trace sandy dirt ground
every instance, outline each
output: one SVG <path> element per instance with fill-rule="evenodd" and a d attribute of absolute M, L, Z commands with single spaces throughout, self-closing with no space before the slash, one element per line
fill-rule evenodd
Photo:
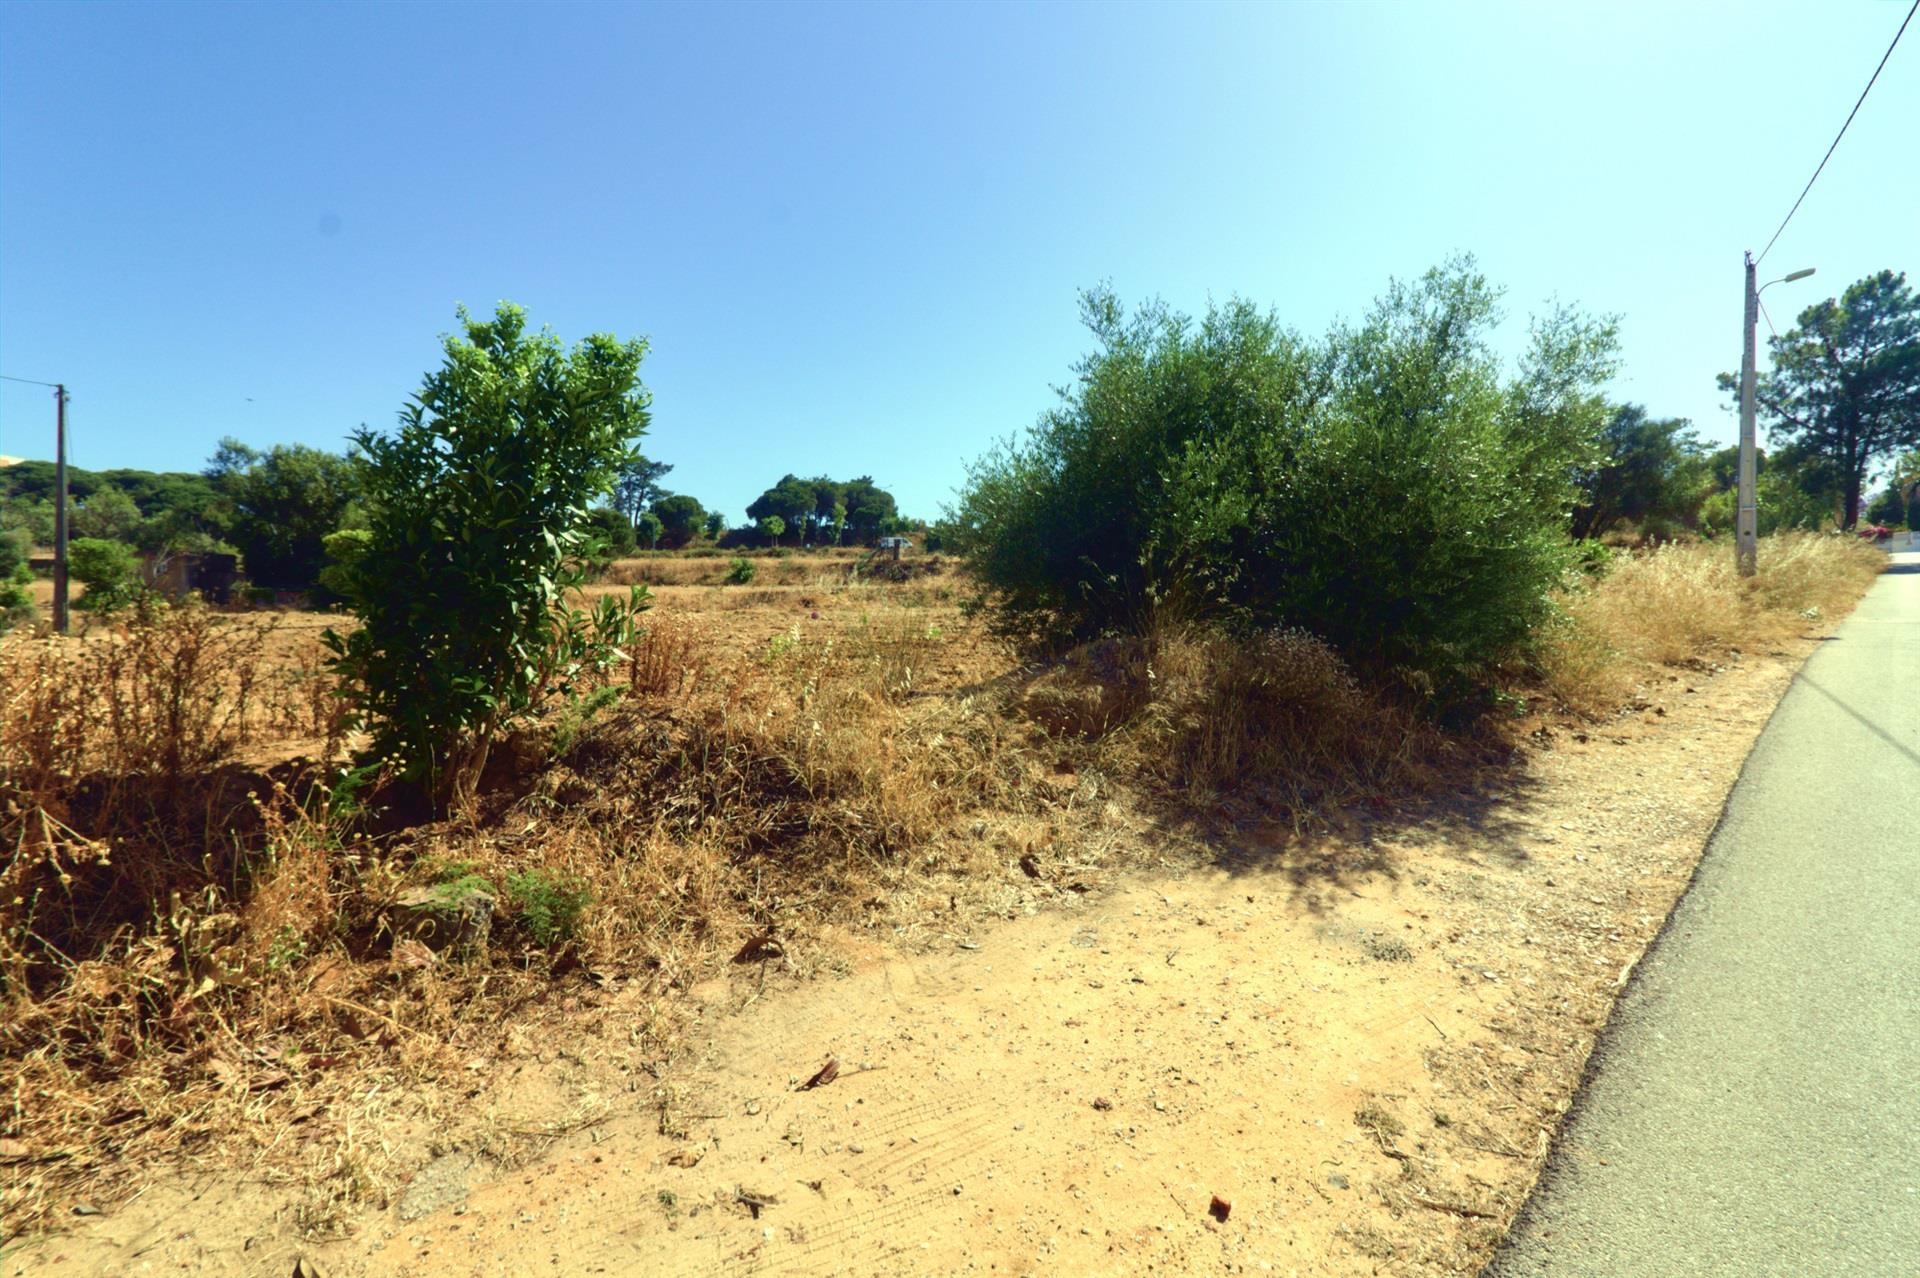
<path fill-rule="evenodd" d="M 799 977 L 778 960 L 742 966 L 689 992 L 699 1010 L 681 1066 L 656 1080 L 622 1057 L 623 1027 L 643 1013 L 640 987 L 597 990 L 594 1035 L 534 1034 L 484 1103 L 521 1092 L 525 1124 L 562 1112 L 585 1116 L 530 1157 L 508 1157 L 433 1129 L 419 1132 L 414 1175 L 387 1209 L 336 1222 L 334 1237 L 316 1239 L 291 1190 L 210 1161 L 204 1173 L 159 1175 L 132 1200 L 8 1256 L 6 1275 L 287 1274 L 303 1256 L 330 1275 L 1155 1273 L 1462 1274 L 1477 1273 L 1522 1203 L 1620 985 L 1685 886 L 1748 749 L 1811 642 L 1671 675 L 1622 718 L 1582 730 L 1549 727 L 1508 790 L 1486 800 L 1317 841 L 1251 834 L 1225 842 L 1210 861 L 1165 863 L 1084 895 L 1054 883 L 1030 917 L 967 923 L 910 950 L 869 932 L 829 936 Z M 832 1061 L 832 1081 L 803 1086 Z"/>

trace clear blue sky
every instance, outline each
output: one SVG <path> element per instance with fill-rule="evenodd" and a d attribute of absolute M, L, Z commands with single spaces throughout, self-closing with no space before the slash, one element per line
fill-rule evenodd
<path fill-rule="evenodd" d="M 1741 250 L 1761 247 L 1806 181 L 1905 13 L 1905 0 L 1787 4 L 871 5 L 34 4 L 0 6 L 0 372 L 70 384 L 77 465 L 198 469 L 221 436 L 337 447 L 360 422 L 385 426 L 431 364 L 458 301 L 479 310 L 510 297 L 569 340 L 595 330 L 651 337 L 655 427 L 643 448 L 678 467 L 668 482 L 741 520 L 743 505 L 784 472 L 874 475 L 912 513 L 932 516 L 987 442 L 1029 424 L 1085 347 L 1074 292 L 1095 281 L 1192 309 L 1238 291 L 1310 333 L 1361 311 L 1384 282 L 1469 250 L 1507 291 L 1513 327 L 1553 295 L 1622 316 L 1626 362 L 1615 393 L 1732 439 L 1713 375 L 1738 363 Z M 1911 32 L 1766 267 L 1820 272 L 1766 296 L 1775 322 L 1876 268 L 1920 269 L 1920 32 Z M 0 454 L 50 457 L 50 391 L 0 382 Z"/>

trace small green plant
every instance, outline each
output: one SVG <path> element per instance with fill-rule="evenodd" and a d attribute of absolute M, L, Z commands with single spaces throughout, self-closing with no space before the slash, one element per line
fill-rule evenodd
<path fill-rule="evenodd" d="M 554 729 L 553 747 L 555 754 L 562 754 L 572 747 L 585 727 L 599 712 L 619 699 L 623 689 L 614 685 L 605 685 L 583 696 L 571 699 L 564 708 Z"/>
<path fill-rule="evenodd" d="M 307 957 L 308 945 L 305 935 L 292 926 L 284 925 L 277 929 L 266 955 L 266 966 L 269 973 L 276 973 L 290 970 L 298 966 Z"/>
<path fill-rule="evenodd" d="M 497 895 L 497 890 L 492 882 L 470 865 L 461 861 L 433 866 L 430 870 L 435 897 L 450 910 L 455 909 L 461 901 L 477 893 L 492 896 Z"/>
<path fill-rule="evenodd" d="M 584 881 L 575 876 L 538 869 L 509 874 L 506 882 L 508 903 L 515 918 L 540 947 L 551 949 L 577 938 L 584 914 L 592 899 L 592 892 Z"/>
<path fill-rule="evenodd" d="M 733 558 L 725 580 L 730 584 L 743 585 L 751 583 L 754 579 L 757 571 L 756 566 L 752 561 L 744 558 Z"/>

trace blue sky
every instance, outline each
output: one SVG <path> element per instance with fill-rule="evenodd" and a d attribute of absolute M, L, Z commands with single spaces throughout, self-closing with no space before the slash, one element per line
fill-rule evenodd
<path fill-rule="evenodd" d="M 1761 247 L 1806 181 L 1906 11 L 1904 0 L 1777 4 L 866 5 L 34 4 L 0 6 L 0 372 L 70 384 L 76 465 L 198 469 L 221 436 L 337 447 L 357 424 L 386 425 L 436 357 L 457 301 L 479 310 L 510 297 L 569 340 L 596 330 L 649 337 L 656 424 L 643 449 L 678 468 L 667 482 L 740 520 L 742 506 L 784 472 L 874 475 L 912 513 L 932 516 L 989 441 L 1030 424 L 1088 344 L 1076 320 L 1075 290 L 1106 279 L 1130 300 L 1156 294 L 1189 311 L 1237 291 L 1310 334 L 1360 312 L 1385 282 L 1468 250 L 1506 291 L 1514 329 L 1553 296 L 1622 316 L 1625 364 L 1614 392 L 1729 441 L 1734 429 L 1712 379 L 1739 359 L 1740 251 Z M 1911 32 L 1766 267 L 1820 273 L 1766 295 L 1775 323 L 1879 267 L 1920 271 L 1920 37 Z M 50 391 L 0 382 L 0 454 L 51 456 Z"/>

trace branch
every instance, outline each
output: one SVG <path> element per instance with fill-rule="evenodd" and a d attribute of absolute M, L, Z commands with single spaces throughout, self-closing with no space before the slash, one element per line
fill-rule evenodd
<path fill-rule="evenodd" d="M 1781 405 L 1769 397 L 1761 393 L 1756 386 L 1755 396 L 1770 412 L 1794 425 L 1804 431 L 1813 430 L 1811 426 L 1789 412 Z"/>

